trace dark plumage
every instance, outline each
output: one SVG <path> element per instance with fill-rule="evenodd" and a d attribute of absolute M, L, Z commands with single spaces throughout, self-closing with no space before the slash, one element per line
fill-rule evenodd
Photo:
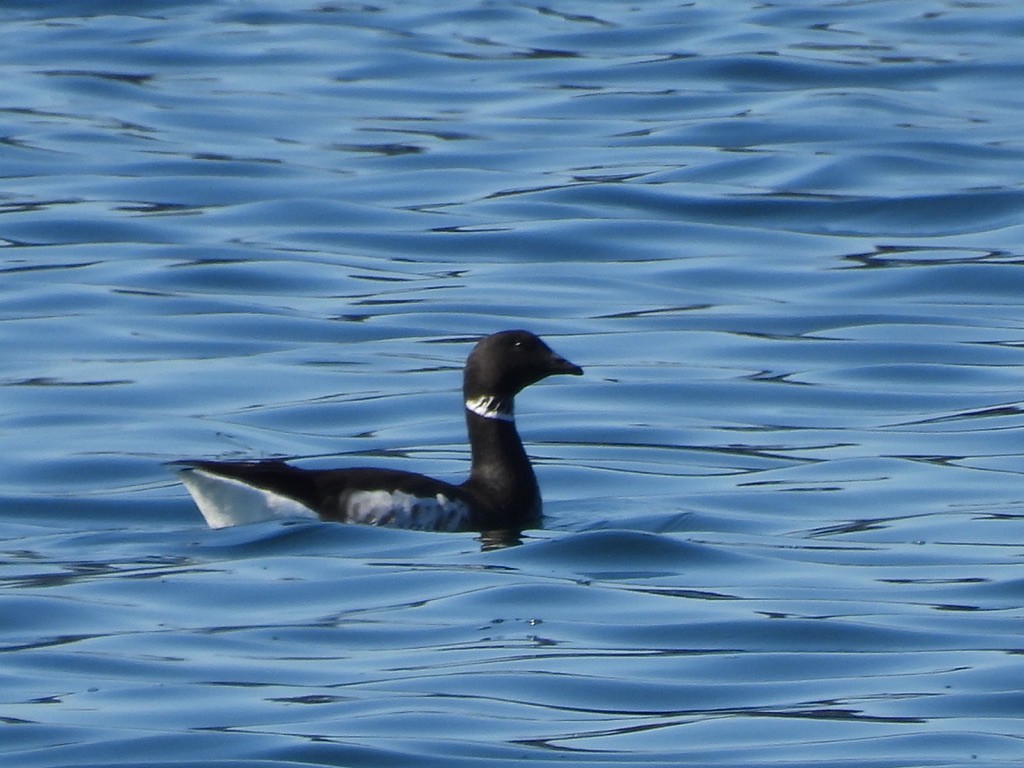
<path fill-rule="evenodd" d="M 182 480 L 212 528 L 283 517 L 306 516 L 325 520 L 429 530 L 466 531 L 520 530 L 540 524 L 541 500 L 537 480 L 514 424 L 514 397 L 526 387 L 554 374 L 582 375 L 582 369 L 554 353 L 538 336 L 523 330 L 511 330 L 487 336 L 474 347 L 464 368 L 463 391 L 472 462 L 469 478 L 458 486 L 412 472 L 375 468 L 356 468 L 317 470 L 297 468 L 280 461 L 229 462 L 188 461 L 177 464 Z"/>

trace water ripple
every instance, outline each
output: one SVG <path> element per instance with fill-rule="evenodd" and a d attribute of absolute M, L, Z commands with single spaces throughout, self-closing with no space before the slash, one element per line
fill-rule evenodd
<path fill-rule="evenodd" d="M 7 439 L 0 474 L 0 678 L 4 760 L 25 767 L 215 762 L 219 765 L 518 764 L 907 765 L 1019 765 L 1020 552 L 1021 162 L 1018 43 L 1024 20 L 1015 3 L 594 4 L 196 3 L 7 3 L 0 133 L 0 330 L 0 438 Z M 475 336 L 515 325 L 533 328 L 588 371 L 583 379 L 530 388 L 516 414 L 545 493 L 546 527 L 513 540 L 298 523 L 208 531 L 162 463 L 185 456 L 286 456 L 311 466 L 378 463 L 460 480 L 468 466 L 458 373 Z"/>

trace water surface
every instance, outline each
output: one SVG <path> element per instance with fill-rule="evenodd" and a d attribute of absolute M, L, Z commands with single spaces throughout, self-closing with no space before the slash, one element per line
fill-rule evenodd
<path fill-rule="evenodd" d="M 0 426 L 0 682 L 0 755 L 22 768 L 107 765 L 520 765 L 911 766 L 1019 765 L 1021 758 L 1022 483 L 1022 263 L 1021 10 L 1013 3 L 567 3 L 539 6 L 498 3 L 80 3 L 6 3 L 0 106 Z M 460 367 L 475 337 L 507 327 L 530 327 L 588 374 L 535 387 L 520 398 L 517 417 L 545 493 L 547 524 L 516 547 L 493 550 L 475 537 L 300 523 L 209 531 L 163 462 L 183 457 L 289 457 L 310 467 L 373 463 L 459 479 L 469 464 L 459 400 Z"/>

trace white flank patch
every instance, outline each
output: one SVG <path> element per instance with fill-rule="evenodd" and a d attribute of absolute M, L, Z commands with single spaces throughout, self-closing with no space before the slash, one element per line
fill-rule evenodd
<path fill-rule="evenodd" d="M 261 522 L 277 519 L 320 518 L 315 512 L 299 502 L 268 490 L 257 488 L 240 481 L 216 475 L 198 468 L 187 468 L 179 471 L 180 478 L 190 493 L 209 526 L 213 529 Z"/>
<path fill-rule="evenodd" d="M 346 518 L 348 522 L 427 531 L 447 531 L 464 529 L 468 522 L 469 512 L 467 505 L 460 501 L 449 499 L 441 494 L 425 498 L 397 491 L 374 490 L 353 492 L 348 499 Z"/>

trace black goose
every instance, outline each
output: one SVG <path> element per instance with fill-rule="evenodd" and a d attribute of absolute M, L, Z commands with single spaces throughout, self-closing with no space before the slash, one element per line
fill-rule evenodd
<path fill-rule="evenodd" d="M 470 353 L 464 371 L 463 392 L 471 454 L 470 478 L 458 486 L 412 472 L 382 468 L 302 469 L 277 460 L 229 462 L 199 460 L 178 462 L 175 468 L 210 526 L 215 528 L 297 516 L 333 521 L 436 531 L 519 531 L 541 523 L 541 498 L 536 478 L 514 423 L 514 396 L 526 387 L 554 374 L 582 375 L 583 369 L 556 354 L 537 336 L 524 330 L 509 330 L 482 338 Z"/>

